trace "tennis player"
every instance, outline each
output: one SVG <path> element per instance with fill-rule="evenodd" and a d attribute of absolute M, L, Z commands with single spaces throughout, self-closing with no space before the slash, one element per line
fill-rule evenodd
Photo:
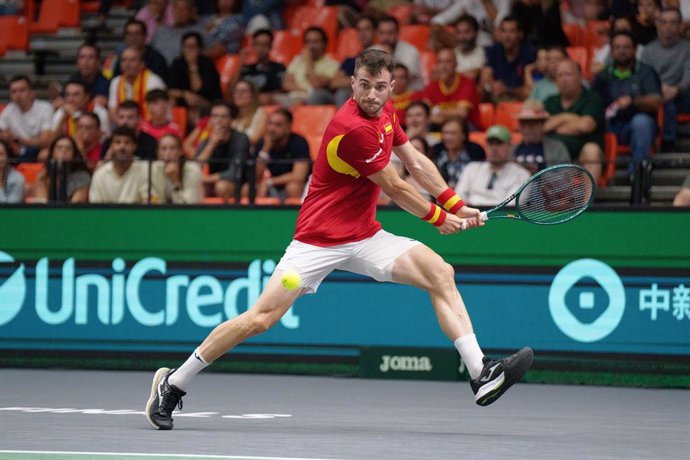
<path fill-rule="evenodd" d="M 155 429 L 173 429 L 172 411 L 180 404 L 193 377 L 215 360 L 243 341 L 271 328 L 301 295 L 315 292 L 324 278 L 335 269 L 366 275 L 378 280 L 415 286 L 428 292 L 441 328 L 458 350 L 469 371 L 476 403 L 483 406 L 490 404 L 521 378 L 532 364 L 533 350 L 525 348 L 504 359 L 492 360 L 482 354 L 464 303 L 457 289 L 452 267 L 428 247 L 417 241 L 387 233 L 376 220 L 376 203 L 382 189 L 399 207 L 436 227 L 441 234 L 452 234 L 460 231 L 462 225 L 471 228 L 483 225 L 479 217 L 479 210 L 468 207 L 443 180 L 433 163 L 411 145 L 400 125 L 389 99 L 392 89 L 393 57 L 382 51 L 369 49 L 357 56 L 352 85 L 355 94 L 336 114 L 325 131 L 308 192 L 298 216 L 295 235 L 256 304 L 242 314 L 217 326 L 184 363 L 177 369 L 160 368 L 155 374 L 146 410 L 147 419 Z M 400 178 L 390 161 L 391 151 L 395 152 L 419 184 L 433 196 L 440 205 L 429 203 L 410 185 Z M 301 274 L 302 285 L 294 290 L 286 290 L 281 284 L 281 273 L 289 268 Z"/>

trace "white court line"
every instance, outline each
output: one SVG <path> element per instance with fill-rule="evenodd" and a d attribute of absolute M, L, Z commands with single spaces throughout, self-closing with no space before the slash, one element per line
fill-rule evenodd
<path fill-rule="evenodd" d="M 119 453 L 97 452 L 52 451 L 6 450 L 0 450 L 0 454 L 28 454 L 33 455 L 37 454 L 50 455 L 78 455 L 101 456 L 132 456 L 149 457 L 172 458 L 226 459 L 231 460 L 337 460 L 335 459 L 308 458 L 304 457 L 268 457 L 246 456 L 209 455 L 191 454 L 169 454 L 163 453 L 159 454 L 147 453 Z"/>

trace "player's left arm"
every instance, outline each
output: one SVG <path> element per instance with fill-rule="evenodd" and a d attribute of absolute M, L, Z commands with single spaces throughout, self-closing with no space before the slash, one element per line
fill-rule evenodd
<path fill-rule="evenodd" d="M 428 192 L 437 199 L 442 206 L 447 210 L 453 212 L 461 217 L 472 217 L 479 216 L 480 210 L 466 206 L 459 198 L 443 179 L 435 164 L 428 158 L 420 152 L 408 141 L 401 145 L 393 147 L 393 151 L 403 162 L 407 170 L 418 183 Z M 460 204 L 459 208 L 456 206 Z"/>
<path fill-rule="evenodd" d="M 477 218 L 461 219 L 454 215 L 447 213 L 438 206 L 429 202 L 420 195 L 415 188 L 400 178 L 393 164 L 389 163 L 381 170 L 366 177 L 376 184 L 399 206 L 406 211 L 437 227 L 440 234 L 452 234 L 464 229 L 464 224 L 469 228 L 481 225 L 481 221 Z"/>

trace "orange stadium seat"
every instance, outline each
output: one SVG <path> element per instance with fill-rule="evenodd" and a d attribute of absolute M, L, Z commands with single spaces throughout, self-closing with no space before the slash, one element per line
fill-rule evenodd
<path fill-rule="evenodd" d="M 570 46 L 585 46 L 585 34 L 583 28 L 578 24 L 573 24 L 563 23 L 562 28 L 569 41 Z"/>
<path fill-rule="evenodd" d="M 7 50 L 28 50 L 29 38 L 29 30 L 28 23 L 25 17 L 21 16 L 0 16 L 0 30 L 3 30 L 0 34 L 0 48 Z"/>
<path fill-rule="evenodd" d="M 412 15 L 415 9 L 415 5 L 410 3 L 406 4 L 395 5 L 389 8 L 386 11 L 387 14 L 396 18 L 401 25 L 406 25 L 411 23 Z"/>
<path fill-rule="evenodd" d="M 591 75 L 590 68 L 590 57 L 588 48 L 581 46 L 571 46 L 566 48 L 569 57 L 575 62 L 579 65 L 581 71 L 583 76 L 587 79 L 589 79 Z"/>
<path fill-rule="evenodd" d="M 480 103 L 478 108 L 480 115 L 480 121 L 484 130 L 494 124 L 495 112 L 495 108 L 493 103 Z"/>
<path fill-rule="evenodd" d="M 293 130 L 304 135 L 314 134 L 323 135 L 328 124 L 337 111 L 335 105 L 300 105 L 292 108 L 293 118 Z"/>
<path fill-rule="evenodd" d="M 486 132 L 484 131 L 475 131 L 469 133 L 469 141 L 473 142 L 480 145 L 485 151 L 487 146 L 486 137 Z"/>
<path fill-rule="evenodd" d="M 591 50 L 600 48 L 608 41 L 609 37 L 610 23 L 606 20 L 591 20 L 593 21 L 588 21 L 584 29 L 583 44 Z"/>
<path fill-rule="evenodd" d="M 230 92 L 230 84 L 233 80 L 235 76 L 239 71 L 241 67 L 240 56 L 235 54 L 227 54 L 222 56 L 216 60 L 215 65 L 220 77 L 221 88 L 225 97 L 228 97 Z"/>
<path fill-rule="evenodd" d="M 44 33 L 48 34 L 57 32 L 60 27 L 79 27 L 81 15 L 80 12 L 80 4 L 79 0 L 57 0 L 45 1 L 41 3 L 38 21 L 29 25 L 29 30 L 34 33 Z"/>
<path fill-rule="evenodd" d="M 278 30 L 274 32 L 274 38 L 272 48 L 270 54 L 270 58 L 287 66 L 296 55 L 300 53 L 302 45 L 302 36 L 301 32 L 297 31 Z"/>
<path fill-rule="evenodd" d="M 303 136 L 305 137 L 309 146 L 310 156 L 312 160 L 316 160 L 320 147 L 322 140 L 323 134 L 307 134 Z"/>
<path fill-rule="evenodd" d="M 400 30 L 399 39 L 407 42 L 413 45 L 421 52 L 426 50 L 430 33 L 430 29 L 428 25 L 422 25 L 419 24 L 415 25 L 401 25 Z"/>
<path fill-rule="evenodd" d="M 521 108 L 523 103 L 520 101 L 502 101 L 497 104 L 495 110 L 495 116 L 494 123 L 504 125 L 511 131 L 517 131 L 518 125 L 517 115 Z"/>
<path fill-rule="evenodd" d="M 187 109 L 182 106 L 176 106 L 171 109 L 172 115 L 172 119 L 180 128 L 183 134 L 187 132 Z"/>
<path fill-rule="evenodd" d="M 429 84 L 433 80 L 435 76 L 434 74 L 436 62 L 436 54 L 432 51 L 421 51 L 420 56 L 422 75 L 423 80 L 425 85 Z"/>
<path fill-rule="evenodd" d="M 30 185 L 34 184 L 39 173 L 44 169 L 44 165 L 42 162 L 32 163 L 23 162 L 16 165 L 17 171 L 21 173 L 24 177 L 26 185 Z"/>
<path fill-rule="evenodd" d="M 293 30 L 297 29 L 301 33 L 309 27 L 314 26 L 320 27 L 326 32 L 328 39 L 327 52 L 331 53 L 335 53 L 337 40 L 336 33 L 338 29 L 338 8 L 334 6 L 319 7 L 307 5 L 297 7 L 292 15 L 288 24 L 288 28 Z"/>
<path fill-rule="evenodd" d="M 358 32 L 356 28 L 345 28 L 338 34 L 335 54 L 335 58 L 341 62 L 347 58 L 355 56 L 361 51 L 361 41 L 360 43 Z"/>

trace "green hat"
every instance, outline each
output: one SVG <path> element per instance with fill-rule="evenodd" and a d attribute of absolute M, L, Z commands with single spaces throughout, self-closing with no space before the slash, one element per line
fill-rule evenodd
<path fill-rule="evenodd" d="M 506 143 L 510 144 L 512 139 L 511 140 L 511 135 L 509 131 L 505 126 L 501 125 L 492 125 L 486 132 L 486 137 L 487 141 L 493 139 L 501 141 L 502 143 Z"/>

